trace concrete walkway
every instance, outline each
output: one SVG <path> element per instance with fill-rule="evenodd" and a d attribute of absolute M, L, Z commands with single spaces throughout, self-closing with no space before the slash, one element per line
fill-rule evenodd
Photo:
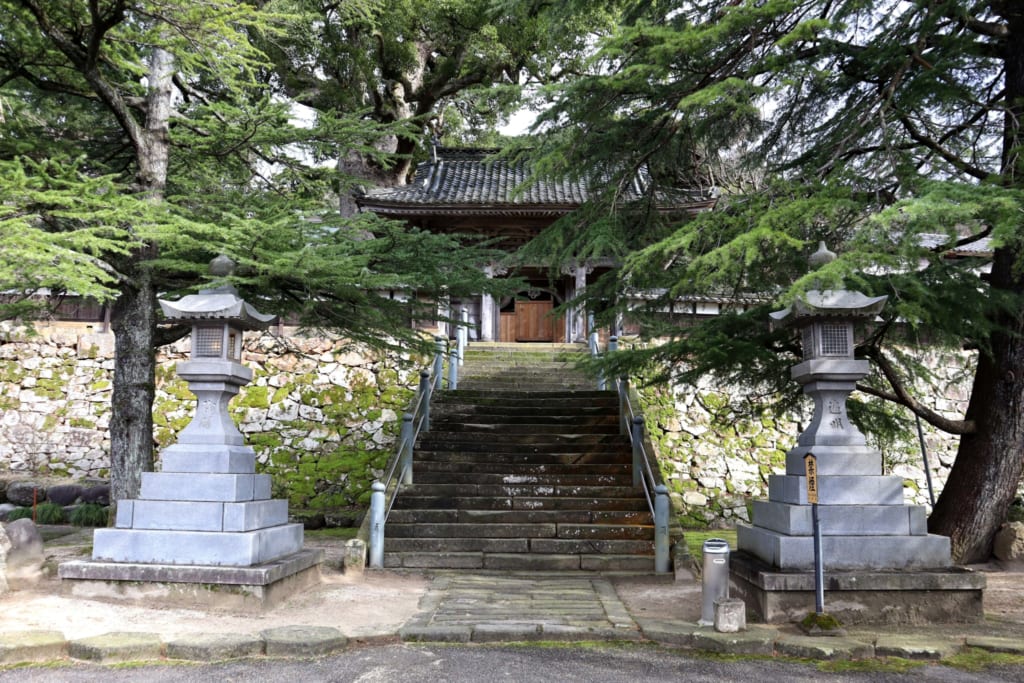
<path fill-rule="evenodd" d="M 642 637 L 639 628 L 622 603 L 610 581 L 606 577 L 558 574 L 449 574 L 435 577 L 421 603 L 422 611 L 400 630 L 400 636 L 407 641 L 494 642 L 556 640 L 638 640 Z"/>

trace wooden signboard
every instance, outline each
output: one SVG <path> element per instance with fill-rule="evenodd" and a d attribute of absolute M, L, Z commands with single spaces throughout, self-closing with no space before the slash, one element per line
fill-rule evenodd
<path fill-rule="evenodd" d="M 807 492 L 807 502 L 813 504 L 818 504 L 818 484 L 816 458 L 811 452 L 804 456 L 806 480 Z"/>

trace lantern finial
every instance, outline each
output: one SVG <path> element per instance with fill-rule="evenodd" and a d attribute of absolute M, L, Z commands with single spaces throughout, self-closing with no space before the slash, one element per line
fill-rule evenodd
<path fill-rule="evenodd" d="M 812 269 L 817 269 L 824 265 L 833 261 L 837 258 L 837 254 L 829 250 L 826 245 L 824 240 L 820 240 L 817 251 L 812 254 L 808 259 L 808 263 Z"/>

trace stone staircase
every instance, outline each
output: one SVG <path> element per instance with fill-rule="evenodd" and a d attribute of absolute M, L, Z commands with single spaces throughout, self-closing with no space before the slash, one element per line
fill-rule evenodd
<path fill-rule="evenodd" d="M 653 522 L 642 492 L 632 486 L 631 455 L 627 437 L 619 434 L 616 394 L 591 390 L 595 382 L 573 368 L 578 346 L 522 345 L 471 345 L 460 373 L 459 390 L 439 393 L 432 407 L 432 425 L 415 446 L 414 486 L 402 489 L 385 527 L 385 567 L 653 572 Z"/>

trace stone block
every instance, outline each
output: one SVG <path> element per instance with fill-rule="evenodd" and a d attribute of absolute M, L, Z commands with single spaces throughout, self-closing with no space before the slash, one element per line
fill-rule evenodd
<path fill-rule="evenodd" d="M 0 589 L 18 590 L 34 586 L 41 578 L 44 558 L 43 549 L 43 542 L 35 523 L 30 519 L 25 518 L 4 524 L 0 531 Z"/>
<path fill-rule="evenodd" d="M 1012 562 L 1024 561 L 1024 522 L 1011 522 L 1005 524 L 1000 528 L 995 537 L 993 553 L 996 558 L 1003 561 Z"/>
<path fill-rule="evenodd" d="M 853 475 L 849 476 L 829 475 L 818 476 L 820 505 L 900 505 L 904 503 L 902 478 L 893 476 Z M 775 502 L 804 505 L 808 504 L 806 477 L 791 475 L 771 475 L 769 479 L 769 499 Z"/>
<path fill-rule="evenodd" d="M 920 506 L 894 505 L 819 505 L 819 518 L 823 535 L 921 535 L 927 533 L 925 509 Z M 767 501 L 753 501 L 753 518 L 754 525 L 787 535 L 808 536 L 813 534 L 812 509 L 810 505 L 797 505 Z"/>
<path fill-rule="evenodd" d="M 264 641 L 258 637 L 233 634 L 186 634 L 167 639 L 165 643 L 166 655 L 169 659 L 175 659 L 193 661 L 218 661 L 260 655 L 264 653 Z"/>
<path fill-rule="evenodd" d="M 714 600 L 714 617 L 713 624 L 716 632 L 725 633 L 735 633 L 746 629 L 746 605 L 741 599 L 725 597 Z"/>
<path fill-rule="evenodd" d="M 824 536 L 822 540 L 823 561 L 826 570 L 890 570 L 939 568 L 952 566 L 949 537 L 934 535 L 921 536 Z M 738 548 L 759 558 L 771 566 L 782 569 L 810 569 L 814 567 L 813 536 L 787 536 L 771 530 L 739 524 L 737 528 Z"/>
<path fill-rule="evenodd" d="M 267 562 L 297 552 L 302 549 L 303 529 L 301 524 L 287 524 L 248 532 L 215 532 L 131 529 L 96 529 L 94 535 L 93 560 L 132 563 L 152 563 L 178 565 L 247 566 Z"/>
<path fill-rule="evenodd" d="M 819 476 L 830 475 L 882 475 L 882 452 L 865 446 L 797 446 L 786 453 L 786 475 L 802 476 L 805 472 L 804 456 L 811 451 L 816 457 Z"/>
<path fill-rule="evenodd" d="M 49 661 L 62 659 L 67 654 L 67 645 L 63 634 L 58 631 L 34 631 L 17 631 L 0 633 L 0 664 L 14 664 L 32 661 Z"/>
<path fill-rule="evenodd" d="M 255 452 L 251 447 L 234 445 L 173 444 L 161 451 L 161 471 L 165 473 L 210 473 L 233 474 L 253 474 L 255 470 Z"/>
<path fill-rule="evenodd" d="M 68 643 L 68 653 L 71 658 L 102 663 L 154 660 L 160 659 L 163 653 L 163 644 L 156 634 L 121 632 L 114 632 L 87 638 L 73 640 Z"/>
<path fill-rule="evenodd" d="M 206 474 L 202 476 L 184 473 L 161 473 L 143 473 L 140 498 L 149 500 L 242 502 L 270 498 L 270 476 L 251 474 Z"/>
<path fill-rule="evenodd" d="M 265 652 L 268 657 L 310 657 L 331 654 L 344 648 L 347 644 L 347 638 L 336 628 L 320 626 L 301 626 L 297 625 L 269 629 L 259 633 L 265 644 Z"/>
<path fill-rule="evenodd" d="M 825 571 L 825 605 L 828 612 L 846 626 L 864 624 L 921 625 L 935 623 L 977 623 L 983 619 L 982 594 L 986 583 L 984 574 L 954 567 L 940 569 L 893 571 Z M 745 552 L 732 554 L 730 568 L 731 596 L 743 599 L 753 619 L 770 623 L 793 623 L 805 617 L 815 607 L 815 578 L 812 570 L 779 570 Z"/>

